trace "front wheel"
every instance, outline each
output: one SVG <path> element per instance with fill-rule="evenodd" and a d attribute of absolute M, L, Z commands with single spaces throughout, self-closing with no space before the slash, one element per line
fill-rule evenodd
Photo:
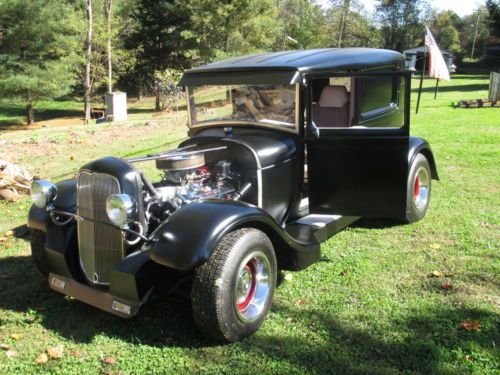
<path fill-rule="evenodd" d="M 260 327 L 270 308 L 276 284 L 277 266 L 276 258 L 272 244 L 268 237 L 262 232 L 256 229 L 244 228 L 227 234 L 218 245 L 208 262 L 201 266 L 195 273 L 192 290 L 192 305 L 194 318 L 200 329 L 213 338 L 228 341 L 238 341 L 251 335 Z"/>
<path fill-rule="evenodd" d="M 431 173 L 429 163 L 427 159 L 423 154 L 419 153 L 415 158 L 410 168 L 408 179 L 406 211 L 406 215 L 403 221 L 407 223 L 412 223 L 421 220 L 425 215 L 429 205 L 431 193 Z"/>

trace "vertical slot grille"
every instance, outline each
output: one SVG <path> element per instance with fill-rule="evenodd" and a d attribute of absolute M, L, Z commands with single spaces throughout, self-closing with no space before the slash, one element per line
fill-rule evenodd
<path fill-rule="evenodd" d="M 111 269 L 124 258 L 124 244 L 121 231 L 111 225 L 106 213 L 105 205 L 107 197 L 112 194 L 120 193 L 120 187 L 118 182 L 114 177 L 104 174 L 97 173 L 81 172 L 79 176 L 77 196 L 77 214 L 87 220 L 78 221 L 78 242 L 81 267 L 88 280 L 96 284 L 106 285 L 110 284 Z"/>

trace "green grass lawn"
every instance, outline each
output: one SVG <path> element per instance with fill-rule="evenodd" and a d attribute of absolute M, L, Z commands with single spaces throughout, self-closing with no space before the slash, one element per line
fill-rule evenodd
<path fill-rule="evenodd" d="M 29 244 L 25 239 L 8 237 L 0 241 L 0 343 L 6 347 L 0 350 L 0 374 L 39 373 L 87 374 L 148 373 L 170 374 L 187 373 L 265 373 L 293 374 L 316 373 L 348 373 L 499 374 L 500 338 L 499 248 L 500 242 L 500 110 L 496 108 L 454 109 L 451 104 L 461 99 L 485 98 L 487 94 L 487 76 L 455 76 L 451 82 L 442 83 L 437 100 L 433 99 L 434 80 L 426 80 L 419 115 L 412 114 L 412 134 L 424 137 L 433 147 L 441 180 L 434 183 L 430 209 L 424 221 L 406 226 L 385 222 L 362 221 L 335 236 L 322 246 L 322 260 L 306 270 L 287 275 L 276 291 L 274 305 L 267 320 L 254 336 L 240 343 L 224 345 L 208 340 L 197 331 L 191 316 L 189 301 L 177 296 L 152 298 L 134 319 L 125 321 L 51 291 L 32 266 L 29 256 Z M 0 138 L 11 141 L 9 152 L 24 166 L 32 165 L 40 175 L 54 179 L 70 176 L 87 160 L 109 154 L 136 155 L 171 147 L 185 136 L 184 118 L 160 118 L 160 127 L 111 125 L 1 134 Z M 30 203 L 24 199 L 14 204 L 0 203 L 0 234 L 25 222 Z M 64 345 L 64 356 L 39 365 L 35 361 L 47 348 Z M 22 148 L 27 137 L 32 138 L 44 149 L 40 152 L 32 147 L 23 155 L 14 148 Z M 414 108 L 416 91 L 412 95 Z"/>

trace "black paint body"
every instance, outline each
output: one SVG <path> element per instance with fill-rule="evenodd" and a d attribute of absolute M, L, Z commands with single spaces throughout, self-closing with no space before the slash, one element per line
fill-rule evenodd
<path fill-rule="evenodd" d="M 205 161 L 231 160 L 232 168 L 240 174 L 241 184 L 252 183 L 252 188 L 242 202 L 223 200 L 210 200 L 191 203 L 174 212 L 157 232 L 153 243 L 127 249 L 127 256 L 112 270 L 111 285 L 107 290 L 93 288 L 85 279 L 79 265 L 77 233 L 75 221 L 62 227 L 55 225 L 47 211 L 33 206 L 29 213 L 28 226 L 47 233 L 46 251 L 51 271 L 49 281 L 52 288 L 122 317 L 133 316 L 154 287 L 166 279 L 179 277 L 191 272 L 209 259 L 222 237 L 233 230 L 244 227 L 258 228 L 269 236 L 276 252 L 279 269 L 300 270 L 320 259 L 320 243 L 362 216 L 394 218 L 401 217 L 405 210 L 408 168 L 417 154 L 422 152 L 429 161 L 433 179 L 438 178 L 434 157 L 428 143 L 420 138 L 409 136 L 409 105 L 404 111 L 395 109 L 389 120 L 403 126 L 391 129 L 315 129 L 310 117 L 312 101 L 317 94 L 312 89 L 313 81 L 329 75 L 376 75 L 398 74 L 406 81 L 404 101 L 409 104 L 410 86 L 409 75 L 402 71 L 404 64 L 402 56 L 396 52 L 370 49 L 326 49 L 309 51 L 293 51 L 234 59 L 190 70 L 182 78 L 181 85 L 248 83 L 290 83 L 299 85 L 299 124 L 295 133 L 251 125 L 234 125 L 231 136 L 226 136 L 223 125 L 191 128 L 188 139 L 178 146 L 214 147 L 225 146 L 223 150 L 208 153 Z M 124 160 L 110 157 L 88 163 L 81 169 L 108 174 L 119 180 L 122 191 L 135 197 L 141 204 L 136 218 L 147 228 L 141 197 L 143 185 L 135 168 Z M 53 205 L 56 210 L 76 213 L 76 179 L 57 183 L 58 195 Z M 310 214 L 344 215 L 341 219 L 320 229 L 296 222 L 302 215 L 299 205 L 303 197 L 308 197 Z M 131 305 L 131 312 L 128 316 L 110 308 L 114 300 Z M 51 284 L 53 276 L 65 281 L 67 286 L 63 291 Z M 304 163 L 308 164 L 308 185 L 304 183 Z M 377 127 L 379 120 L 374 120 L 372 125 Z"/>

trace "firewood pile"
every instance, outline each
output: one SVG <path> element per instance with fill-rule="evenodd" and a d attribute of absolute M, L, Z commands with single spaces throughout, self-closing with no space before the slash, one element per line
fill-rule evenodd
<path fill-rule="evenodd" d="M 32 179 L 33 179 L 29 172 L 12 163 L 8 162 L 4 160 L 0 160 L 0 200 L 15 201 L 21 196 L 29 194 Z"/>
<path fill-rule="evenodd" d="M 473 108 L 494 107 L 500 107 L 500 99 L 499 101 L 486 99 L 479 99 L 475 100 L 463 100 L 459 101 L 457 105 L 454 107 L 467 108 Z"/>

